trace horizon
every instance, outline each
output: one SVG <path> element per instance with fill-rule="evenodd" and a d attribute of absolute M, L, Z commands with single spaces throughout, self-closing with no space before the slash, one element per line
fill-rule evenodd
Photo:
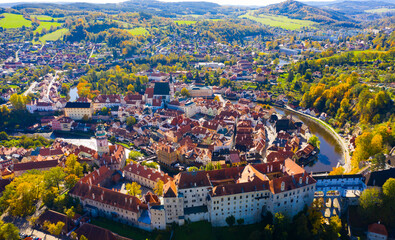
<path fill-rule="evenodd" d="M 205 2 L 216 3 L 223 6 L 265 6 L 282 2 L 286 0 L 246 0 L 241 3 L 237 3 L 233 0 L 158 0 L 164 2 Z M 43 0 L 36 0 L 22 1 L 12 2 L 9 0 L 0 0 L 0 4 L 14 5 L 26 3 L 53 3 L 57 4 L 76 3 L 81 3 L 86 2 L 84 3 L 103 4 L 115 4 L 129 1 L 127 0 L 71 0 L 61 0 L 57 1 Z M 337 0 L 309 0 L 307 1 L 299 1 L 302 2 L 333 2 Z"/>

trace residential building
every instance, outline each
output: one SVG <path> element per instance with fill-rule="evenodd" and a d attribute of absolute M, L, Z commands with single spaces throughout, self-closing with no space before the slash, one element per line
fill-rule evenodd
<path fill-rule="evenodd" d="M 65 107 L 64 109 L 64 113 L 65 117 L 68 117 L 74 120 L 81 120 L 85 117 L 89 119 L 93 118 L 92 117 L 93 109 L 92 111 L 91 103 L 87 102 L 68 102 Z"/>

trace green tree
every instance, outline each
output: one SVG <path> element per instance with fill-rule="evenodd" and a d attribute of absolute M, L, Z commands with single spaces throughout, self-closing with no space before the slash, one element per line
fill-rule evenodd
<path fill-rule="evenodd" d="M 139 197 L 141 195 L 142 189 L 141 191 L 141 186 L 137 183 L 136 182 L 132 182 L 130 185 L 130 183 L 126 184 L 125 188 L 126 188 L 128 194 L 132 196 Z"/>
<path fill-rule="evenodd" d="M 185 97 L 189 97 L 190 95 L 189 91 L 187 90 L 189 89 L 183 88 L 181 91 L 181 95 Z"/>
<path fill-rule="evenodd" d="M 229 216 L 225 219 L 227 224 L 231 227 L 235 224 L 236 220 L 234 216 L 232 215 L 230 216 Z"/>
<path fill-rule="evenodd" d="M 64 180 L 66 175 L 61 167 L 54 167 L 56 168 L 52 168 L 44 173 L 44 177 L 45 187 L 48 188 L 53 187 L 57 187 L 59 190 L 60 188 L 60 182 L 61 184 Z"/>
<path fill-rule="evenodd" d="M 375 155 L 374 155 L 371 161 L 372 164 L 371 169 L 372 171 L 376 171 L 382 169 L 384 169 L 386 164 L 386 158 L 384 154 L 383 153 L 379 153 Z"/>
<path fill-rule="evenodd" d="M 188 172 L 200 171 L 199 170 L 197 167 L 193 166 L 194 167 L 189 167 L 188 170 Z"/>
<path fill-rule="evenodd" d="M 375 219 L 376 214 L 378 213 L 383 203 L 383 202 L 380 190 L 375 188 L 371 188 L 369 189 L 365 189 L 361 195 L 359 201 L 360 210 L 364 216 L 368 219 Z"/>
<path fill-rule="evenodd" d="M 128 127 L 132 127 L 136 122 L 136 120 L 133 116 L 129 116 L 128 118 L 127 116 L 126 123 Z"/>
<path fill-rule="evenodd" d="M 244 219 L 242 218 L 238 219 L 237 220 L 237 224 L 239 225 L 243 225 L 244 223 Z"/>
<path fill-rule="evenodd" d="M 2 220 L 0 223 L 0 239 L 9 240 L 19 240 L 20 238 L 19 234 L 19 230 L 14 224 L 10 223 L 4 223 Z"/>
<path fill-rule="evenodd" d="M 308 143 L 310 144 L 314 147 L 316 148 L 320 148 L 320 143 L 319 138 L 315 135 L 313 135 L 309 138 Z"/>
<path fill-rule="evenodd" d="M 141 157 L 143 157 L 143 153 L 142 155 L 139 151 L 131 151 L 128 156 L 130 158 L 128 159 L 137 160 Z"/>
<path fill-rule="evenodd" d="M 395 178 L 389 178 L 383 185 L 382 187 L 384 196 L 385 197 L 387 201 L 394 203 L 395 201 Z"/>
<path fill-rule="evenodd" d="M 66 165 L 65 170 L 68 174 L 73 174 L 77 176 L 78 177 L 82 177 L 83 175 L 83 168 L 81 164 L 77 161 L 77 156 L 73 154 L 70 154 L 67 158 L 65 164 Z"/>

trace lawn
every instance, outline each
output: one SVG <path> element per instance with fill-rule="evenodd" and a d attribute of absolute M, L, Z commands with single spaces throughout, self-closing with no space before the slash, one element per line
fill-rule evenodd
<path fill-rule="evenodd" d="M 175 24 L 182 25 L 192 25 L 196 23 L 198 21 L 188 20 L 178 20 L 173 22 L 177 23 Z"/>
<path fill-rule="evenodd" d="M 185 225 L 181 227 L 176 228 L 175 230 L 173 239 L 178 240 L 182 240 L 186 239 L 191 240 L 211 240 L 222 239 L 231 240 L 248 239 L 251 233 L 256 230 L 263 229 L 263 224 L 258 224 L 246 225 L 230 227 L 212 227 L 210 223 L 205 221 L 199 221 L 201 222 L 196 222 Z"/>
<path fill-rule="evenodd" d="M 61 23 L 55 22 L 46 22 L 42 21 L 41 23 L 40 21 L 40 24 L 34 32 L 34 33 L 39 32 L 40 34 L 43 28 L 44 30 L 44 28 L 48 31 L 50 30 L 51 26 L 56 27 L 61 26 Z"/>
<path fill-rule="evenodd" d="M 146 30 L 146 29 L 142 27 L 137 27 L 139 28 L 134 28 L 127 31 L 130 33 L 134 36 L 142 35 L 146 35 L 149 34 L 148 30 Z"/>
<path fill-rule="evenodd" d="M 48 41 L 55 41 L 59 39 L 69 31 L 69 29 L 63 28 L 61 29 L 60 29 L 51 33 L 45 35 L 39 38 L 40 42 L 46 43 L 44 42 Z"/>
<path fill-rule="evenodd" d="M 101 217 L 99 218 L 92 219 L 91 223 L 100 227 L 108 229 L 113 232 L 121 236 L 133 239 L 134 240 L 152 240 L 156 239 L 160 234 L 163 237 L 159 239 L 169 239 L 170 233 L 168 232 L 164 232 L 160 233 L 153 231 L 155 232 L 150 232 L 146 231 L 133 227 L 121 223 L 115 222 Z"/>
<path fill-rule="evenodd" d="M 311 25 L 318 24 L 315 22 L 306 20 L 292 19 L 285 16 L 264 14 L 260 14 L 258 17 L 252 15 L 252 12 L 248 12 L 247 14 L 239 16 L 239 18 L 246 18 L 260 23 L 274 27 L 278 27 L 289 30 L 295 30 L 299 29 L 303 27 L 314 27 Z"/>
<path fill-rule="evenodd" d="M 5 17 L 0 20 L 0 27 L 7 28 L 20 28 L 23 26 L 30 27 L 32 23 L 31 21 L 24 18 L 23 15 L 13 14 L 7 13 L 5 13 L 1 15 Z"/>

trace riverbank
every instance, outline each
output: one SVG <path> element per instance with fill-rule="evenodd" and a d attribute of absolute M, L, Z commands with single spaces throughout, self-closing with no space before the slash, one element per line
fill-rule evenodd
<path fill-rule="evenodd" d="M 351 165 L 351 159 L 346 142 L 345 141 L 331 126 L 322 120 L 304 113 L 302 113 L 293 109 L 288 106 L 284 108 L 280 107 L 276 107 L 278 108 L 290 111 L 297 114 L 311 119 L 315 121 L 324 127 L 328 133 L 332 135 L 334 138 L 342 148 L 342 150 L 344 158 L 344 162 L 339 164 L 344 168 L 346 173 L 351 171 L 352 170 Z"/>

